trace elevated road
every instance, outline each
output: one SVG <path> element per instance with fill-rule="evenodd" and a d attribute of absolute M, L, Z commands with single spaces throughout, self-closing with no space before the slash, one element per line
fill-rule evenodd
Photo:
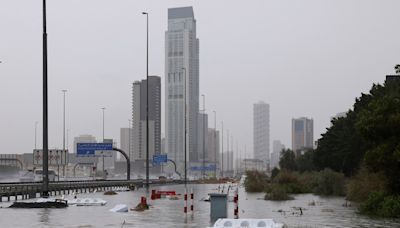
<path fill-rule="evenodd" d="M 93 190 L 102 191 L 109 190 L 114 187 L 127 187 L 133 189 L 144 186 L 145 181 L 141 179 L 136 180 L 95 180 L 75 181 L 71 181 L 49 182 L 49 191 L 50 195 L 56 195 L 69 194 L 73 192 L 83 193 L 90 192 L 95 191 Z M 42 182 L 11 182 L 9 183 L 0 183 L 0 203 L 4 200 L 10 201 L 11 200 L 25 199 L 34 198 L 38 197 L 43 190 L 42 187 L 43 187 Z M 181 181 L 171 180 L 151 180 L 150 185 L 180 184 L 184 182 Z"/>

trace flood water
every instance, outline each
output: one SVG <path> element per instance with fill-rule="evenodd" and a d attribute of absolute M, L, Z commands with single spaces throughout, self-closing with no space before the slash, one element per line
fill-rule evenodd
<path fill-rule="evenodd" d="M 102 198 L 109 202 L 104 206 L 80 207 L 73 206 L 63 209 L 15 209 L 3 208 L 11 204 L 6 202 L 0 203 L 0 227 L 80 227 L 84 228 L 95 227 L 205 227 L 210 226 L 210 204 L 199 200 L 218 187 L 218 185 L 191 185 L 195 193 L 195 211 L 185 216 L 183 212 L 183 200 L 174 200 L 162 199 L 148 202 L 152 205 L 150 210 L 142 212 L 115 213 L 108 211 L 117 204 L 127 204 L 130 208 L 135 206 L 140 202 L 140 197 L 146 195 L 144 189 L 128 192 L 121 192 L 114 196 L 104 196 L 101 192 L 86 194 L 79 194 L 78 197 L 85 197 Z M 248 194 L 240 187 L 239 198 L 239 213 L 241 218 L 272 218 L 276 221 L 284 223 L 290 227 L 400 227 L 400 220 L 391 220 L 373 219 L 357 214 L 354 206 L 348 207 L 341 206 L 345 203 L 344 198 L 334 197 L 321 197 L 309 194 L 295 195 L 295 200 L 279 202 L 266 201 L 262 200 L 263 194 Z M 183 193 L 184 185 L 156 187 L 155 189 L 170 190 L 175 190 L 179 193 Z M 233 203 L 229 203 L 229 217 L 233 217 Z M 292 207 L 303 207 L 303 216 L 300 212 Z"/>

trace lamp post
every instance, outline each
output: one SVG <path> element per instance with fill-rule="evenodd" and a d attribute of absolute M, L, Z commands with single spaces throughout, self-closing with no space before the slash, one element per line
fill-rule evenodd
<path fill-rule="evenodd" d="M 186 72 L 186 68 L 182 68 L 182 69 L 184 72 L 184 111 L 184 150 L 184 179 L 185 189 L 187 186 L 187 109 L 186 92 L 187 94 L 186 87 L 187 82 L 186 78 L 187 78 Z"/>
<path fill-rule="evenodd" d="M 35 135 L 34 148 L 36 151 L 37 147 L 37 127 L 38 121 L 35 121 Z"/>
<path fill-rule="evenodd" d="M 46 0 L 43 0 L 43 57 L 43 182 L 42 197 L 47 198 L 50 196 L 48 191 L 49 187 L 48 170 L 48 83 L 47 76 L 48 78 L 47 65 L 47 35 L 46 22 L 47 24 L 46 17 Z"/>
<path fill-rule="evenodd" d="M 221 122 L 221 142 L 222 140 L 221 147 L 221 176 L 223 179 L 224 175 L 224 147 L 223 149 L 224 143 L 224 125 L 222 120 Z"/>
<path fill-rule="evenodd" d="M 228 176 L 230 171 L 229 168 L 230 170 L 230 159 L 229 144 L 229 130 L 227 130 L 227 168 Z"/>
<path fill-rule="evenodd" d="M 216 132 L 217 133 L 216 127 L 217 123 L 217 117 L 216 117 L 217 115 L 215 110 L 213 111 L 214 113 L 214 145 L 215 143 L 214 148 L 214 161 L 215 163 L 214 178 L 218 177 L 217 176 L 217 160 L 218 162 L 217 155 L 217 141 L 216 141 L 217 139 L 216 134 L 217 136 Z"/>
<path fill-rule="evenodd" d="M 67 90 L 62 90 L 63 94 L 63 151 L 64 157 L 63 172 L 63 176 L 65 176 L 65 168 L 66 160 L 67 156 L 65 150 L 66 149 L 65 146 L 65 97 Z"/>
<path fill-rule="evenodd" d="M 107 108 L 103 107 L 101 108 L 102 110 L 102 132 L 103 144 L 104 142 L 105 136 L 104 131 L 105 133 L 105 109 Z M 104 155 L 104 151 L 102 151 L 102 170 L 104 175 L 105 167 L 105 163 L 104 165 L 105 160 Z"/>
<path fill-rule="evenodd" d="M 205 140 L 206 140 L 205 137 L 206 133 L 205 135 L 206 130 L 205 123 L 206 116 L 205 101 L 205 96 L 204 94 L 200 95 L 203 97 L 203 122 L 203 151 L 202 168 L 202 177 L 204 180 L 205 176 L 205 159 L 206 155 Z"/>
<path fill-rule="evenodd" d="M 146 28 L 147 32 L 146 41 L 146 188 L 148 191 L 149 187 L 149 79 L 148 81 L 149 74 L 148 69 L 149 61 L 149 50 L 148 52 L 149 46 L 149 18 L 149 14 L 146 12 L 142 12 L 143 15 L 146 15 L 146 22 L 147 20 Z"/>
<path fill-rule="evenodd" d="M 130 155 L 131 157 L 131 130 L 132 128 L 131 121 L 132 120 L 128 119 L 129 126 L 128 131 L 128 154 L 129 152 L 128 157 L 131 159 Z"/>

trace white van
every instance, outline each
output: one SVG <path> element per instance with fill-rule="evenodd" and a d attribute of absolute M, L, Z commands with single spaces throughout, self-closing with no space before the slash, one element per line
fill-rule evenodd
<path fill-rule="evenodd" d="M 37 170 L 34 170 L 34 181 L 35 181 L 39 182 L 43 180 L 43 170 L 39 169 L 35 169 Z M 49 181 L 55 181 L 56 177 L 56 174 L 54 170 L 48 170 L 48 175 Z"/>

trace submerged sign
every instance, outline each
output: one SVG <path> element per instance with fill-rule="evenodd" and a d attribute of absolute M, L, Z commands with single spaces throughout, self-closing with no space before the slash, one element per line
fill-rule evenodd
<path fill-rule="evenodd" d="M 77 143 L 77 156 L 109 156 L 109 151 L 112 151 L 113 147 L 112 143 Z"/>
<path fill-rule="evenodd" d="M 207 166 L 194 166 L 190 167 L 190 170 L 193 171 L 212 171 L 216 170 L 216 166 L 215 164 L 211 164 Z"/>

